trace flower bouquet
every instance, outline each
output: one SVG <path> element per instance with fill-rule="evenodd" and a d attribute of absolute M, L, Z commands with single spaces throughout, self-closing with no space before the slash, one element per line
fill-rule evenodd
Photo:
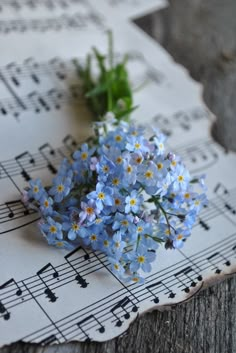
<path fill-rule="evenodd" d="M 131 119 L 132 112 L 135 108 L 133 104 L 133 96 L 126 65 L 128 57 L 117 63 L 114 57 L 111 33 L 109 36 L 109 45 L 108 56 L 102 55 L 97 49 L 93 49 L 93 54 L 88 56 L 85 65 L 77 64 L 88 105 L 98 121 L 94 123 L 94 135 L 90 137 L 75 151 L 70 159 L 64 159 L 51 186 L 44 187 L 40 179 L 32 180 L 25 193 L 24 199 L 28 206 L 38 210 L 41 216 L 39 228 L 49 245 L 53 245 L 59 248 L 73 249 L 79 246 L 89 247 L 93 250 L 105 253 L 109 261 L 111 270 L 123 281 L 144 283 L 145 272 L 150 272 L 154 261 L 158 255 L 158 247 L 164 245 L 166 249 L 181 248 L 188 237 L 201 209 L 208 202 L 205 193 L 204 176 L 192 178 L 179 156 L 165 150 L 165 136 L 155 128 L 148 130 L 141 126 L 136 126 Z M 98 73 L 93 73 L 93 61 L 97 63 Z"/>

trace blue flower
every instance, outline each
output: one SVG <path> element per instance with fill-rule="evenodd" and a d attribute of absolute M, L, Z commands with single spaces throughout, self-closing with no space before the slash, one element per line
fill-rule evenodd
<path fill-rule="evenodd" d="M 29 198 L 32 198 L 36 200 L 39 200 L 45 192 L 45 189 L 43 187 L 40 179 L 37 179 L 33 180 L 29 180 L 30 188 L 28 192 Z"/>
<path fill-rule="evenodd" d="M 125 271 L 124 267 L 121 264 L 116 258 L 110 257 L 107 259 L 109 260 L 112 272 L 118 277 L 120 278 L 124 275 Z"/>
<path fill-rule="evenodd" d="M 189 230 L 185 230 L 180 228 L 176 231 L 175 235 L 173 235 L 172 234 L 171 239 L 173 239 L 173 245 L 175 249 L 177 249 L 182 248 L 184 244 L 184 240 L 188 237 L 190 236 L 190 234 Z"/>
<path fill-rule="evenodd" d="M 112 194 L 113 196 L 113 190 L 111 187 L 107 187 L 103 184 L 101 183 L 97 183 L 96 187 L 96 191 L 94 191 L 90 192 L 87 196 L 87 198 L 95 201 L 96 206 L 99 211 L 103 210 L 104 206 L 112 206 L 113 204 L 113 199 Z"/>
<path fill-rule="evenodd" d="M 81 222 L 84 222 L 85 220 L 86 219 L 91 222 L 93 222 L 98 214 L 100 213 L 100 211 L 96 206 L 96 205 L 95 201 L 91 199 L 92 200 L 88 200 L 88 202 L 81 202 L 81 208 L 82 210 L 79 215 Z"/>
<path fill-rule="evenodd" d="M 45 192 L 40 199 L 40 210 L 44 216 L 48 216 L 53 214 L 53 201 L 51 197 L 50 198 L 46 192 Z"/>
<path fill-rule="evenodd" d="M 129 267 L 131 272 L 135 272 L 139 270 L 140 268 L 145 272 L 150 272 L 151 270 L 151 265 L 150 263 L 154 261 L 156 257 L 156 256 L 155 252 L 149 251 L 148 251 L 146 247 L 142 246 L 139 246 L 136 252 L 131 252 L 133 253 L 129 254 L 129 258 L 131 262 Z"/>
<path fill-rule="evenodd" d="M 61 176 L 59 176 L 53 179 L 53 185 L 49 192 L 50 195 L 54 196 L 54 200 L 59 203 L 60 202 L 68 195 L 71 189 L 72 183 L 72 181 L 70 177 L 67 177 L 65 178 Z"/>
<path fill-rule="evenodd" d="M 112 253 L 114 254 L 114 257 L 119 258 L 120 258 L 124 248 L 126 244 L 122 239 L 122 233 L 119 231 L 114 234 L 116 235 L 113 235 L 113 240 L 111 246 Z"/>
<path fill-rule="evenodd" d="M 46 238 L 50 240 L 50 241 L 55 240 L 63 240 L 62 225 L 54 220 L 53 218 L 49 217 L 47 217 L 47 223 L 41 223 L 40 226 L 41 231 L 45 234 Z"/>
<path fill-rule="evenodd" d="M 81 226 L 82 225 L 75 221 L 67 221 L 62 224 L 62 229 L 68 232 L 67 235 L 68 239 L 74 241 L 77 237 L 84 238 L 87 236 L 87 232 L 85 227 Z"/>
<path fill-rule="evenodd" d="M 143 197 L 142 195 L 138 195 L 137 191 L 133 190 L 130 195 L 126 197 L 125 202 L 126 204 L 125 209 L 125 213 L 130 213 L 132 211 L 134 213 L 138 213 L 140 206 L 143 202 Z"/>

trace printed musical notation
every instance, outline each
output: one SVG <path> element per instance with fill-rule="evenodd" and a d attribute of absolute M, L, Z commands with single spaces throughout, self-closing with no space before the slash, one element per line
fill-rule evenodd
<path fill-rule="evenodd" d="M 67 61 L 55 57 L 47 62 L 38 62 L 32 58 L 28 58 L 21 64 L 12 62 L 5 66 L 0 68 L 0 87 L 5 93 L 5 97 L 0 99 L 0 117 L 14 116 L 19 122 L 21 116 L 29 112 L 40 113 L 49 113 L 53 110 L 60 110 L 64 105 L 77 106 L 85 106 L 85 100 L 82 93 L 80 78 L 77 70 L 78 60 L 83 64 L 84 58 L 79 59 L 73 58 Z M 140 52 L 129 52 L 130 64 L 132 66 L 131 75 L 131 80 L 134 88 L 148 85 L 149 82 L 159 85 L 163 82 L 164 78 L 163 74 L 151 66 Z M 117 60 L 121 54 L 116 54 Z"/>
<path fill-rule="evenodd" d="M 31 209 L 27 209 L 21 200 L 22 194 L 22 183 L 19 184 L 17 177 L 21 177 L 23 182 L 31 180 L 32 173 L 46 169 L 50 175 L 55 175 L 57 172 L 57 168 L 61 161 L 65 157 L 70 158 L 71 154 L 76 148 L 78 144 L 71 135 L 67 135 L 63 140 L 63 144 L 61 147 L 54 149 L 48 142 L 38 148 L 38 153 L 31 154 L 31 153 L 27 151 L 22 153 L 11 160 L 4 161 L 0 163 L 0 183 L 5 179 L 9 180 L 12 186 L 17 193 L 18 198 L 10 201 L 6 201 L 0 204 L 0 235 L 22 227 L 34 222 L 40 218 L 37 212 Z"/>
<path fill-rule="evenodd" d="M 50 17 L 41 19 L 42 18 L 34 19 L 22 19 L 4 20 L 0 20 L 0 34 L 8 34 L 16 32 L 19 33 L 24 33 L 29 31 L 34 32 L 45 32 L 52 31 L 73 30 L 73 29 L 80 30 L 86 30 L 91 24 L 96 25 L 99 29 L 104 30 L 104 25 L 103 18 L 99 16 L 96 12 L 86 14 L 76 13 L 72 15 L 67 14 L 63 14 L 59 16 Z"/>
<path fill-rule="evenodd" d="M 198 122 L 199 121 L 209 119 L 209 112 L 203 107 L 197 107 L 187 111 L 178 111 L 171 115 L 158 114 L 153 117 L 152 120 L 158 128 L 160 128 L 163 133 L 168 137 L 172 136 L 175 132 L 177 128 L 179 128 L 184 132 L 186 133 L 191 131 L 194 126 L 194 122 Z"/>
<path fill-rule="evenodd" d="M 199 140 L 196 140 L 192 143 L 178 147 L 174 148 L 174 150 L 182 159 L 186 164 L 191 173 L 201 172 L 211 167 L 218 162 L 219 157 L 218 153 L 216 149 L 216 145 L 214 141 L 210 139 L 203 139 Z"/>
<path fill-rule="evenodd" d="M 46 344 L 56 341 L 63 342 L 75 338 L 87 341 L 105 332 L 107 326 L 120 327 L 127 321 L 133 320 L 144 304 L 150 301 L 156 304 L 170 304 L 175 302 L 182 292 L 190 295 L 200 288 L 208 271 L 218 275 L 230 268 L 232 259 L 235 257 L 236 233 L 226 237 L 223 247 L 221 242 L 217 242 L 212 246 L 194 254 L 191 258 L 191 266 L 187 258 L 161 270 L 154 272 L 146 278 L 145 286 L 134 285 L 122 286 L 119 290 L 107 295 L 87 306 L 75 311 L 69 315 L 42 328 L 35 332 L 31 332 L 30 324 L 24 340 Z M 64 263 L 55 267 L 49 262 L 33 276 L 16 282 L 13 278 L 0 286 L 0 320 L 0 324 L 8 325 L 14 315 L 14 310 L 19 306 L 25 306 L 43 296 L 52 305 L 56 305 L 60 298 L 60 288 L 74 281 L 78 282 L 78 275 L 86 281 L 86 277 L 90 276 L 90 281 L 97 272 L 103 269 L 107 261 L 104 254 L 95 254 L 80 248 L 66 255 Z M 86 292 L 87 288 L 79 282 L 81 290 Z M 39 310 L 44 309 L 39 306 Z"/>
<path fill-rule="evenodd" d="M 0 13 L 7 9 L 9 9 L 18 12 L 26 10 L 30 10 L 35 11 L 40 9 L 41 8 L 52 11 L 58 9 L 67 9 L 75 5 L 80 5 L 86 1 L 80 0 L 1 0 L 0 11 Z"/>

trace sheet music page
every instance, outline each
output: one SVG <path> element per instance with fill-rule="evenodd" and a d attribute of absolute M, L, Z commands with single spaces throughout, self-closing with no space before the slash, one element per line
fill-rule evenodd
<path fill-rule="evenodd" d="M 236 243 L 235 238 L 235 183 L 232 176 L 235 172 L 235 155 L 226 153 L 210 138 L 211 115 L 202 102 L 201 95 L 202 88 L 189 77 L 187 71 L 175 63 L 166 52 L 133 25 L 124 22 L 116 23 L 108 16 L 98 25 L 93 22 L 84 29 L 48 29 L 46 34 L 37 30 L 13 31 L 7 34 L 0 34 L 2 53 L 0 60 L 0 117 L 1 121 L 0 138 L 0 181 L 1 189 L 0 212 L 0 344 L 7 344 L 20 339 L 26 341 L 44 344 L 64 342 L 70 340 L 108 340 L 124 332 L 137 315 L 161 305 L 176 303 L 193 295 L 212 277 L 218 278 L 235 270 Z M 37 229 L 38 214 L 26 209 L 21 201 L 21 192 L 31 178 L 42 177 L 45 185 L 49 183 L 64 156 L 69 156 L 79 142 L 91 133 L 90 125 L 91 121 L 80 90 L 80 82 L 73 59 L 78 58 L 82 61 L 93 44 L 106 52 L 106 37 L 105 30 L 109 27 L 113 28 L 117 55 L 128 52 L 130 56 L 129 67 L 132 85 L 144 88 L 135 94 L 135 102 L 141 106 L 135 113 L 135 119 L 141 123 L 149 122 L 161 128 L 169 137 L 168 146 L 182 155 L 193 174 L 207 173 L 210 204 L 202 213 L 199 222 L 195 227 L 192 236 L 181 251 L 158 250 L 158 256 L 152 272 L 146 276 L 146 282 L 143 286 L 123 284 L 111 272 L 106 257 L 102 254 L 79 248 L 72 252 L 56 249 L 48 246 Z M 101 14 L 93 9 L 95 16 L 101 18 Z"/>
<path fill-rule="evenodd" d="M 95 6 L 104 13 L 109 13 L 113 12 L 115 17 L 123 19 L 132 19 L 140 17 L 161 9 L 168 6 L 168 0 L 147 0 L 149 1 L 141 0 L 101 0 L 94 2 L 94 6 Z"/>

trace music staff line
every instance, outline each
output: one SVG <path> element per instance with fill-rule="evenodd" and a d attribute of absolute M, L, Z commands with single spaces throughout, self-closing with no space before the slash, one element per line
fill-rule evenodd
<path fill-rule="evenodd" d="M 81 309 L 74 313 L 55 322 L 62 328 L 66 325 L 71 325 L 68 329 L 70 331 L 66 333 L 64 328 L 63 334 L 67 340 L 72 339 L 70 334 L 76 331 L 76 335 L 73 336 L 81 339 L 89 337 L 87 332 L 86 336 L 83 331 L 79 332 L 76 323 L 72 325 L 72 320 L 76 322 L 87 316 L 96 316 L 99 321 L 99 326 L 96 322 L 85 328 L 89 331 L 95 327 L 99 329 L 102 324 L 111 318 L 115 322 L 120 324 L 120 321 L 111 314 L 111 312 L 114 307 L 114 302 L 111 302 L 111 297 L 115 295 L 116 300 L 127 295 L 125 288 L 123 288 L 118 291 L 86 307 Z M 158 296 L 155 294 L 140 295 L 143 294 L 148 293 L 147 287 L 150 287 L 150 282 L 152 286 L 154 280 L 155 282 L 157 279 L 160 284 L 162 277 L 166 280 L 166 271 L 174 270 L 175 271 L 181 267 L 184 273 L 185 269 L 189 266 L 189 260 L 182 260 L 167 270 L 163 270 L 147 277 L 147 283 L 141 287 L 133 284 L 128 287 L 134 287 L 133 292 L 139 300 L 137 304 L 139 304 L 149 298 Z M 47 336 L 53 332 L 52 325 L 49 325 L 23 338 L 25 339 L 34 341 L 43 339 L 45 335 Z M 213 246 L 208 248 L 213 250 L 210 251 L 206 249 L 197 253 L 198 258 L 200 258 L 199 254 L 204 253 L 204 256 L 211 254 L 208 258 L 215 254 L 217 249 L 222 250 L 222 245 L 220 241 Z M 123 318 L 129 309 L 134 307 L 134 303 L 128 303 L 125 311 L 121 308 L 117 315 L 118 317 Z M 228 248 L 235 244 L 236 233 L 227 238 L 229 240 L 234 240 L 228 244 Z M 174 277 L 174 284 L 169 282 L 172 286 L 180 282 L 176 280 L 176 274 L 170 275 Z M 166 290 L 164 286 L 158 293 Z M 208 266 L 205 266 L 206 269 L 212 266 L 209 262 Z M 180 263 L 183 265 L 176 268 Z M 236 250 L 232 253 L 235 254 Z M 169 298 L 175 298 L 173 296 Z"/>
<path fill-rule="evenodd" d="M 30 0 L 1 0 L 0 11 L 1 12 L 2 12 L 7 8 L 18 12 L 25 9 L 25 8 L 29 10 L 36 10 L 41 7 L 42 8 L 44 8 L 48 10 L 53 10 L 58 8 L 61 9 L 67 9 L 75 5 L 80 5 L 85 3 L 85 1 L 83 0 Z"/>
<path fill-rule="evenodd" d="M 15 282 L 9 287 L 5 285 L 0 286 L 1 290 L 5 289 L 5 291 L 1 297 L 1 303 L 8 306 L 9 309 L 23 302 L 18 299 L 20 298 L 24 298 L 24 302 L 33 298 L 27 298 L 30 296 L 23 293 L 27 291 L 24 288 L 25 284 L 29 288 L 34 297 L 45 295 L 43 290 L 45 286 L 44 282 L 52 291 L 75 280 L 74 277 L 76 271 L 80 271 L 81 277 L 84 277 L 99 270 L 101 268 L 108 263 L 105 255 L 101 254 L 100 255 L 99 261 L 91 251 L 89 252 L 86 251 L 84 255 L 72 260 L 70 264 L 66 263 L 60 265 L 55 268 L 50 264 L 45 267 L 50 267 L 50 270 L 45 270 L 43 281 L 36 275 L 23 280 L 24 281 Z M 195 254 L 191 257 L 192 263 L 196 262 L 195 267 L 197 268 L 191 268 L 191 270 L 195 276 L 199 276 L 199 274 L 211 266 L 213 265 L 206 260 L 209 254 L 222 256 L 222 260 L 226 260 L 226 256 L 232 253 L 232 248 L 235 243 L 236 234 L 227 238 L 224 246 L 219 242 Z M 165 279 L 165 284 L 167 288 L 181 283 L 178 278 L 173 281 L 170 277 L 166 277 L 173 268 L 176 271 L 183 267 L 184 260 L 168 268 L 147 277 L 146 284 L 162 277 Z M 142 290 L 142 287 L 138 287 L 137 291 Z M 20 296 L 15 293 L 20 290 Z M 167 290 L 164 287 L 160 292 Z M 235 249 L 232 254 L 236 254 Z M 98 269 L 97 265 L 102 265 Z M 60 279 L 65 275 L 65 279 Z M 220 248 L 220 252 L 216 251 Z M 57 276 L 53 276 L 56 272 Z M 15 288 L 10 289 L 11 286 Z M 61 281 L 64 284 L 60 284 Z"/>
<path fill-rule="evenodd" d="M 186 132 L 190 131 L 194 122 L 197 122 L 201 120 L 209 120 L 210 118 L 210 114 L 208 110 L 201 107 L 196 107 L 188 111 L 184 111 L 180 110 L 170 115 L 156 114 L 152 119 L 153 122 L 158 125 L 158 126 L 161 130 L 166 136 L 170 137 L 177 126 L 178 127 L 182 129 L 182 130 Z"/>
<path fill-rule="evenodd" d="M 44 33 L 50 31 L 60 31 L 65 29 L 70 30 L 76 30 L 80 29 L 84 30 L 88 28 L 89 26 L 94 25 L 97 29 L 101 30 L 105 30 L 104 19 L 101 15 L 94 11 L 90 12 L 84 13 L 79 12 L 72 14 L 66 14 L 64 13 L 58 16 L 49 17 L 45 18 L 25 19 L 14 19 L 0 20 L 0 33 L 4 34 L 15 33 L 13 32 L 24 33 L 30 31 L 35 32 L 39 32 Z"/>

